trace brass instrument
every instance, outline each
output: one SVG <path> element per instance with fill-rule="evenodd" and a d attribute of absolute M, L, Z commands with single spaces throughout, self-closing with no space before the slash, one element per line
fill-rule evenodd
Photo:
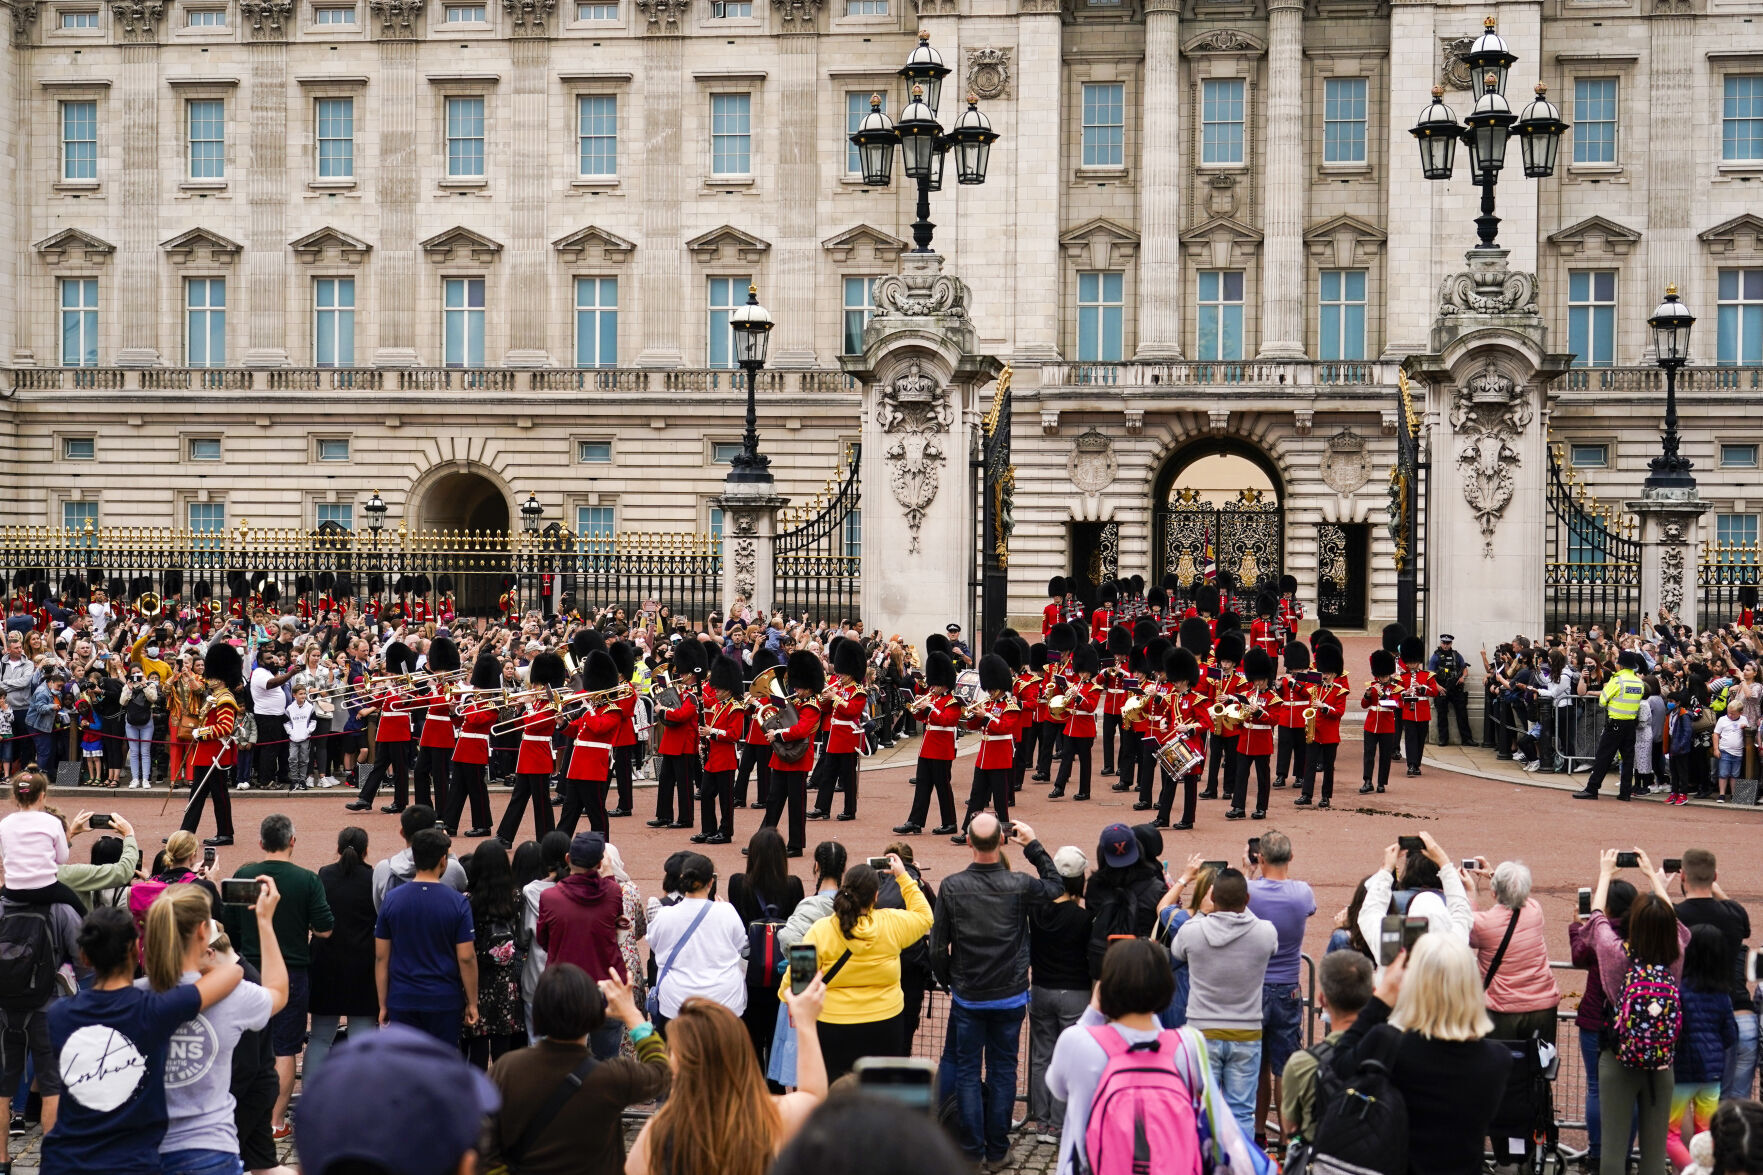
<path fill-rule="evenodd" d="M 548 703 L 535 706 L 530 701 L 526 703 L 534 714 L 550 708 L 554 718 L 560 717 L 565 700 L 548 687 L 541 687 L 537 690 L 524 691 L 528 694 L 537 693 L 549 693 L 551 697 Z M 491 727 L 491 734 L 502 734 L 517 730 L 524 731 L 527 725 L 528 713 L 521 713 L 512 718 L 500 721 Z"/>
<path fill-rule="evenodd" d="M 1049 718 L 1054 721 L 1064 721 L 1068 718 L 1071 706 L 1079 699 L 1081 691 L 1078 686 L 1074 685 L 1063 693 L 1057 695 L 1046 703 Z"/>
<path fill-rule="evenodd" d="M 1319 708 L 1316 704 L 1320 687 L 1307 687 L 1310 704 L 1303 712 L 1305 743 L 1316 743 L 1317 733 L 1316 728 Z"/>
<path fill-rule="evenodd" d="M 1233 701 L 1228 703 L 1220 702 L 1213 705 L 1209 711 L 1214 731 L 1221 736 L 1228 737 L 1236 734 L 1244 721 L 1242 706 Z"/>
<path fill-rule="evenodd" d="M 778 667 L 774 666 L 760 672 L 748 686 L 746 702 L 749 706 L 770 701 L 782 695 L 776 683 L 779 672 Z"/>
<path fill-rule="evenodd" d="M 1148 686 L 1141 692 L 1137 693 L 1125 700 L 1121 707 L 1120 716 L 1121 724 L 1130 726 L 1137 723 L 1143 719 L 1156 694 L 1155 687 Z"/>
<path fill-rule="evenodd" d="M 158 593 L 151 591 L 143 592 L 136 600 L 134 606 L 137 613 L 142 619 L 151 621 L 157 619 L 163 610 L 163 600 Z"/>

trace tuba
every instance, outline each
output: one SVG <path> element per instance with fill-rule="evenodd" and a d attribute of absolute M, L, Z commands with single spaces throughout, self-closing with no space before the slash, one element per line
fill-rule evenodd
<path fill-rule="evenodd" d="M 163 610 L 163 600 L 159 594 L 150 590 L 141 594 L 136 600 L 134 606 L 137 613 L 142 619 L 150 621 L 157 619 Z"/>

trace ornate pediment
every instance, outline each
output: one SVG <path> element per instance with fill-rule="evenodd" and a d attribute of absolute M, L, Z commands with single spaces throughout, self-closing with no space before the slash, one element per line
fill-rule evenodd
<path fill-rule="evenodd" d="M 1705 243 L 1712 254 L 1739 254 L 1753 256 L 1763 253 L 1763 218 L 1751 213 L 1744 213 L 1697 235 Z"/>
<path fill-rule="evenodd" d="M 206 228 L 195 227 L 164 242 L 160 245 L 167 253 L 173 264 L 183 265 L 200 257 L 212 263 L 231 265 L 242 249 L 241 245 Z"/>
<path fill-rule="evenodd" d="M 821 242 L 822 246 L 837 264 L 847 263 L 862 250 L 867 250 L 871 258 L 877 262 L 894 263 L 909 246 L 907 242 L 867 224 L 859 224 Z"/>
<path fill-rule="evenodd" d="M 1262 240 L 1262 233 L 1230 216 L 1213 216 L 1180 233 L 1180 241 L 1185 248 L 1197 252 L 1201 265 L 1217 268 L 1228 268 L 1246 265 L 1255 258 Z"/>
<path fill-rule="evenodd" d="M 1122 268 L 1135 257 L 1139 246 L 1139 235 L 1129 228 L 1107 218 L 1097 217 L 1071 229 L 1060 236 L 1059 242 L 1065 254 L 1078 268 L 1103 270 Z"/>
<path fill-rule="evenodd" d="M 568 261 L 574 263 L 597 250 L 599 259 L 611 264 L 621 264 L 627 260 L 636 247 L 634 243 L 594 225 L 589 225 L 554 241 L 553 246 Z"/>
<path fill-rule="evenodd" d="M 1548 236 L 1547 240 L 1563 255 L 1610 254 L 1620 256 L 1627 255 L 1640 240 L 1641 234 L 1603 216 L 1595 215 Z"/>
<path fill-rule="evenodd" d="M 77 261 L 82 264 L 102 264 L 116 249 L 112 244 L 80 229 L 67 228 L 33 245 L 49 266 L 58 266 L 71 255 L 77 254 Z"/>
<path fill-rule="evenodd" d="M 1340 214 L 1315 224 L 1305 231 L 1304 236 L 1309 253 L 1325 265 L 1337 268 L 1349 268 L 1365 263 L 1382 249 L 1387 236 L 1385 232 L 1370 222 L 1349 214 Z"/>
<path fill-rule="evenodd" d="M 442 264 L 452 260 L 469 260 L 481 263 L 494 262 L 502 249 L 501 244 L 462 226 L 456 226 L 424 241 L 420 245 L 433 263 Z"/>
<path fill-rule="evenodd" d="M 1266 41 L 1254 35 L 1237 29 L 1215 29 L 1201 33 L 1187 41 L 1182 47 L 1182 53 L 1189 56 L 1203 54 L 1237 54 L 1253 56 L 1260 56 L 1266 52 Z"/>
<path fill-rule="evenodd" d="M 370 244 L 330 226 L 325 226 L 290 242 L 290 246 L 295 252 L 300 261 L 307 264 L 313 264 L 325 258 L 326 254 L 333 251 L 339 260 L 348 264 L 359 264 L 372 248 Z"/>
<path fill-rule="evenodd" d="M 707 263 L 736 258 L 749 262 L 759 262 L 771 247 L 771 243 L 728 225 L 727 224 L 686 242 L 685 246 L 700 262 Z"/>

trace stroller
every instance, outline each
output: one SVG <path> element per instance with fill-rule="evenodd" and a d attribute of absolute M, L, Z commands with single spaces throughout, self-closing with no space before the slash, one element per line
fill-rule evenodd
<path fill-rule="evenodd" d="M 1566 1167 L 1553 1106 L 1554 1085 L 1560 1062 L 1554 1045 L 1533 1034 L 1529 1039 L 1496 1042 L 1509 1050 L 1513 1060 L 1504 1096 L 1491 1124 L 1492 1161 L 1495 1168 L 1515 1168 L 1524 1175 L 1562 1175 Z"/>

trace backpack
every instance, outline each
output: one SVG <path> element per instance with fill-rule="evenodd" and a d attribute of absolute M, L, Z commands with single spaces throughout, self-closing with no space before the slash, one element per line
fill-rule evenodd
<path fill-rule="evenodd" d="M 1074 1146 L 1074 1168 L 1082 1175 L 1199 1175 L 1202 1169 L 1199 1136 L 1200 1105 L 1197 1097 L 1178 1072 L 1176 1059 L 1181 1050 L 1180 1034 L 1173 1030 L 1162 1030 L 1155 1041 L 1130 1044 L 1112 1026 L 1093 1026 L 1087 1031 L 1108 1056 L 1094 1093 L 1081 1151 Z"/>
<path fill-rule="evenodd" d="M 784 953 L 777 941 L 777 933 L 785 923 L 776 906 L 754 891 L 754 896 L 760 907 L 760 918 L 748 923 L 747 986 L 752 989 L 768 988 L 776 984 L 783 968 Z"/>
<path fill-rule="evenodd" d="M 1673 1066 L 1676 1044 L 1682 1024 L 1681 994 L 1667 967 L 1656 964 L 1638 964 L 1631 960 L 1610 1022 L 1618 1061 L 1627 1068 L 1638 1070 L 1670 1070 Z"/>
<path fill-rule="evenodd" d="M 51 934 L 50 914 L 46 908 L 14 906 L 0 916 L 0 1010 L 11 1012 L 35 1011 L 46 1005 L 55 992 L 58 961 Z"/>
<path fill-rule="evenodd" d="M 1287 1167 L 1288 1175 L 1405 1175 L 1409 1169 L 1407 1112 L 1404 1097 L 1392 1084 L 1390 1073 L 1401 1033 L 1386 1025 L 1378 1025 L 1363 1039 L 1356 1068 L 1345 1076 L 1339 1072 L 1335 1046 L 1325 1043 L 1308 1050 L 1318 1058 L 1315 1092 L 1315 1127 Z"/>
<path fill-rule="evenodd" d="M 129 888 L 127 901 L 128 909 L 136 927 L 141 955 L 144 959 L 144 946 L 146 939 L 146 929 L 145 924 L 148 910 L 154 901 L 172 884 L 187 884 L 197 880 L 196 874 L 186 871 L 183 876 L 169 883 L 160 877 L 152 877 L 135 883 Z"/>

